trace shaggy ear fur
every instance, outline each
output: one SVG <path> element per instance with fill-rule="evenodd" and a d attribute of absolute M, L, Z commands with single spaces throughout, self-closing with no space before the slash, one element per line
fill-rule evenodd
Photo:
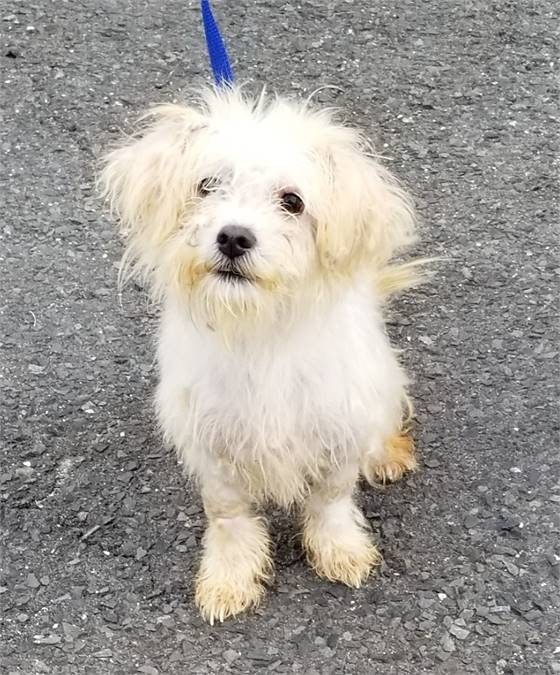
<path fill-rule="evenodd" d="M 327 267 L 345 271 L 362 262 L 372 263 L 376 267 L 383 267 L 395 253 L 414 240 L 414 219 L 411 201 L 398 185 L 396 179 L 363 149 L 363 143 L 358 133 L 350 129 L 342 127 L 332 127 L 326 150 L 325 170 L 330 191 L 322 206 L 317 222 L 317 242 L 322 262 Z"/>
<path fill-rule="evenodd" d="M 162 245 L 175 229 L 180 221 L 192 191 L 188 177 L 193 174 L 189 166 L 189 141 L 194 131 L 205 124 L 202 114 L 190 108 L 178 105 L 162 105 L 151 110 L 142 120 L 149 123 L 104 158 L 99 181 L 102 194 L 108 201 L 112 212 L 120 219 L 121 231 L 127 242 L 123 265 L 148 273 L 155 265 Z"/>

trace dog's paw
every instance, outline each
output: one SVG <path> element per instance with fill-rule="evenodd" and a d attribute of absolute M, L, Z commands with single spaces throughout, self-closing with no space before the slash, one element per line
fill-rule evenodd
<path fill-rule="evenodd" d="M 264 596 L 264 584 L 272 575 L 272 564 L 269 551 L 269 539 L 263 522 L 258 518 L 240 516 L 233 518 L 216 519 L 209 524 L 204 537 L 204 550 L 196 582 L 195 601 L 203 617 L 213 625 L 216 621 L 221 622 L 228 618 L 258 605 Z"/>
<path fill-rule="evenodd" d="M 405 473 L 415 471 L 417 467 L 417 462 L 414 452 L 414 444 L 412 438 L 406 435 L 395 435 L 386 441 L 384 448 L 384 455 L 380 458 L 374 455 L 366 455 L 362 465 L 362 472 L 366 479 L 371 484 L 380 483 L 385 484 L 399 480 Z"/>
<path fill-rule="evenodd" d="M 377 549 L 364 532 L 364 540 L 350 545 L 346 542 L 339 543 L 335 541 L 323 542 L 323 548 L 318 548 L 314 546 L 306 546 L 308 561 L 318 575 L 334 582 L 339 582 L 351 587 L 357 588 L 365 583 L 371 572 L 381 561 L 381 556 Z"/>
<path fill-rule="evenodd" d="M 339 510 L 338 517 L 326 510 L 317 517 L 313 516 L 308 517 L 304 525 L 303 536 L 303 543 L 309 563 L 319 576 L 335 582 L 340 582 L 352 587 L 359 587 L 365 582 L 372 571 L 381 561 L 381 556 L 374 544 L 369 533 L 363 517 L 354 505 L 345 512 Z"/>
<path fill-rule="evenodd" d="M 264 595 L 265 589 L 263 584 L 256 578 L 242 580 L 230 578 L 212 578 L 200 575 L 197 580 L 195 598 L 195 602 L 204 619 L 212 625 L 217 622 L 222 622 L 226 619 L 259 605 Z"/>

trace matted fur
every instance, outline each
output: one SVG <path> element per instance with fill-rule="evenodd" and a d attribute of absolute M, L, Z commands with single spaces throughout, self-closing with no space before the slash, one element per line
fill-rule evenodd
<path fill-rule="evenodd" d="M 196 601 L 209 621 L 220 620 L 258 602 L 268 570 L 268 543 L 250 508 L 268 499 L 285 506 L 302 505 L 305 517 L 304 540 L 310 560 L 321 575 L 355 585 L 361 584 L 378 557 L 352 497 L 358 466 L 366 456 L 378 466 L 386 462 L 386 441 L 398 434 L 407 404 L 405 376 L 387 339 L 381 314 L 384 297 L 410 283 L 415 265 L 399 266 L 390 261 L 415 238 L 411 202 L 390 173 L 381 165 L 360 133 L 337 122 L 332 112 L 312 110 L 309 105 L 263 96 L 251 100 L 237 88 L 204 92 L 195 106 L 167 105 L 156 107 L 142 119 L 139 129 L 106 156 L 101 176 L 101 188 L 119 222 L 126 245 L 122 275 L 140 274 L 163 304 L 158 350 L 160 377 L 156 398 L 158 418 L 165 437 L 175 446 L 187 469 L 199 481 L 210 522 L 197 587 Z M 245 280 L 224 279 L 218 272 L 226 263 L 215 243 L 222 226 L 239 224 L 252 230 L 258 244 L 235 265 Z M 297 192 L 306 204 L 303 213 L 294 216 L 281 208 L 282 192 Z M 324 485 L 336 485 L 336 509 L 329 494 Z M 343 536 L 333 525 L 339 521 L 351 524 Z"/>

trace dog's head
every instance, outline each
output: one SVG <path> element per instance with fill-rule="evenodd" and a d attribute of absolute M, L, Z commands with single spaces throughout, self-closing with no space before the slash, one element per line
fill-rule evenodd
<path fill-rule="evenodd" d="M 238 320 L 275 315 L 311 290 L 315 296 L 367 267 L 379 268 L 412 238 L 413 226 L 410 204 L 390 174 L 369 154 L 358 132 L 334 122 L 330 114 L 280 100 L 248 99 L 237 90 L 226 89 L 205 94 L 199 108 L 170 105 L 157 107 L 147 116 L 148 124 L 106 157 L 101 179 L 104 191 L 119 218 L 128 244 L 125 260 L 134 270 L 148 274 L 156 290 L 181 296 L 211 324 L 226 316 Z"/>

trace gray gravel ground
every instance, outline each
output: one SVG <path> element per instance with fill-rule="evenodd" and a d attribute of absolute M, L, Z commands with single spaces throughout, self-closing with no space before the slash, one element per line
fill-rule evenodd
<path fill-rule="evenodd" d="M 354 673 L 394 674 L 452 673 L 560 673 L 559 417 L 558 300 L 560 264 L 556 255 L 558 206 L 558 88 L 553 73 L 558 9 L 554 0 L 398 0 L 389 3 L 250 0 L 215 4 L 240 76 L 290 94 L 304 94 L 325 83 L 342 88 L 321 92 L 319 100 L 348 109 L 348 119 L 366 128 L 417 198 L 424 228 L 420 253 L 449 256 L 432 284 L 412 293 L 395 306 L 390 329 L 413 372 L 422 471 L 385 491 L 364 489 L 360 498 L 386 558 L 382 572 L 358 592 L 317 579 L 301 560 L 294 523 L 282 513 L 273 516 L 279 572 L 267 600 L 257 613 L 213 628 L 204 624 L 193 608 L 193 577 L 203 525 L 200 503 L 155 433 L 149 399 L 154 385 L 153 333 L 156 308 L 147 308 L 143 289 L 129 286 L 120 306 L 115 288 L 120 246 L 96 199 L 92 179 L 94 159 L 148 103 L 186 96 L 189 88 L 209 78 L 195 1 L 72 0 L 0 1 L 1 82 L 0 167 L 1 353 L 0 528 L 0 672 L 17 674 Z"/>

